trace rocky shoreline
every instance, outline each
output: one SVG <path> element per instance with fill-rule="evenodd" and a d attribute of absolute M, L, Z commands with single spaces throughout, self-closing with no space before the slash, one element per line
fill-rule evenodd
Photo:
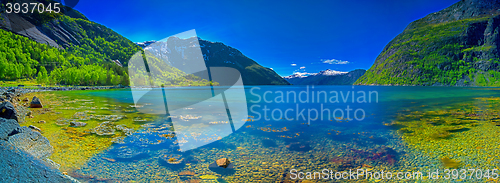
<path fill-rule="evenodd" d="M 3 166 L 0 167 L 0 182 L 78 182 L 77 180 L 59 171 L 60 165 L 49 159 L 54 150 L 47 138 L 43 136 L 35 126 L 23 127 L 19 126 L 24 122 L 24 117 L 32 115 L 29 109 L 30 103 L 29 99 L 19 99 L 26 93 L 42 91 L 55 90 L 109 89 L 112 87 L 62 87 L 58 88 L 50 87 L 31 88 L 13 87 L 6 88 L 0 88 L 0 162 Z M 31 103 L 37 102 L 35 98 Z M 40 101 L 38 102 L 42 108 Z"/>

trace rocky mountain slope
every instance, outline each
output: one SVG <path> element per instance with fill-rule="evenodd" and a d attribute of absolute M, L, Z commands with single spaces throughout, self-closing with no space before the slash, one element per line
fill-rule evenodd
<path fill-rule="evenodd" d="M 374 84 L 379 85 L 422 85 L 427 86 L 431 85 L 462 86 L 500 86 L 500 1 L 494 0 L 462 0 L 441 11 L 430 14 L 423 18 L 411 23 L 402 33 L 397 36 L 385 47 L 372 66 L 355 84 L 364 85 Z"/>
<path fill-rule="evenodd" d="M 134 43 L 110 29 L 104 26 L 91 21 L 78 11 L 66 6 L 61 6 L 61 13 L 53 13 L 45 12 L 41 14 L 37 13 L 7 13 L 5 5 L 0 8 L 0 28 L 28 38 L 37 42 L 49 45 L 53 47 L 70 49 L 75 50 L 80 50 L 79 47 L 83 47 L 86 52 L 79 56 L 87 56 L 93 52 L 97 52 L 94 56 L 100 56 L 107 61 L 114 60 L 127 61 L 136 52 L 140 50 Z M 42 0 L 31 0 L 34 2 L 47 4 L 53 2 Z M 1 0 L 2 4 L 6 4 L 8 0 Z M 126 63 L 121 64 L 126 65 Z"/>
<path fill-rule="evenodd" d="M 363 69 L 357 69 L 349 72 L 345 72 L 333 71 L 328 69 L 320 72 L 319 73 L 311 74 L 305 76 L 301 74 L 297 73 L 293 75 L 284 77 L 288 82 L 294 85 L 351 85 L 360 77 L 367 71 Z"/>
<path fill-rule="evenodd" d="M 90 21 L 83 15 L 77 11 L 68 7 L 60 6 L 60 12 L 28 13 L 7 13 L 6 2 L 13 2 L 25 3 L 17 0 L 11 1 L 1 0 L 0 13 L 0 80 L 13 80 L 27 78 L 42 78 L 36 80 L 42 84 L 97 85 L 128 85 L 128 77 L 126 71 L 127 62 L 134 53 L 142 51 L 140 47 L 107 27 Z M 47 7 L 49 3 L 53 3 L 55 1 L 35 0 L 29 2 L 43 3 Z"/>
<path fill-rule="evenodd" d="M 163 60 L 169 65 L 187 73 L 195 67 L 190 63 L 186 63 L 185 58 L 191 56 L 195 57 L 200 54 L 195 53 L 196 49 L 192 49 L 200 47 L 203 58 L 198 58 L 204 60 L 207 67 L 228 67 L 237 69 L 241 74 L 244 85 L 286 85 L 290 84 L 271 69 L 263 67 L 253 60 L 244 55 L 238 50 L 219 42 L 213 42 L 194 37 L 186 39 L 180 39 L 176 37 L 170 37 L 165 41 L 152 43 L 151 41 L 136 44 L 144 47 L 145 51 L 150 53 Z"/>

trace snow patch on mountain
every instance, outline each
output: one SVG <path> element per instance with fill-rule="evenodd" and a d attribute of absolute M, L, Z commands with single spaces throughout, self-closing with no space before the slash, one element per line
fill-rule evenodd
<path fill-rule="evenodd" d="M 283 77 L 285 79 L 300 78 L 304 78 L 310 76 L 323 75 L 328 76 L 341 75 L 346 74 L 349 72 L 338 71 L 327 69 L 328 70 L 321 71 L 317 73 L 298 72 L 293 73 L 292 75 Z"/>
<path fill-rule="evenodd" d="M 328 69 L 326 70 L 318 72 L 320 73 L 313 74 L 316 75 L 326 75 L 330 76 L 337 75 L 347 74 L 348 72 L 337 71 Z"/>
<path fill-rule="evenodd" d="M 304 73 L 299 72 L 295 72 L 295 73 L 289 76 L 282 77 L 285 79 L 300 78 L 308 77 L 309 76 L 313 74 L 318 74 L 316 73 L 312 73 L 302 72 Z"/>

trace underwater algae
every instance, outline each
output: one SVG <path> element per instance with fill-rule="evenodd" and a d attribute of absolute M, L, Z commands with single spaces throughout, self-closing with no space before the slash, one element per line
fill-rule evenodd
<path fill-rule="evenodd" d="M 27 116 L 25 122 L 20 126 L 28 126 L 32 125 L 41 129 L 41 133 L 48 139 L 54 148 L 54 153 L 48 158 L 61 165 L 60 171 L 71 171 L 77 169 L 84 164 L 90 158 L 94 155 L 103 151 L 112 145 L 114 139 L 123 137 L 135 130 L 139 129 L 144 122 L 142 121 L 132 120 L 139 118 L 148 118 L 147 114 L 138 114 L 135 110 L 126 104 L 110 101 L 107 99 L 93 96 L 89 96 L 78 93 L 84 91 L 53 91 L 49 92 L 43 92 L 29 93 L 21 97 L 30 99 L 36 96 L 42 101 L 44 107 L 39 109 L 31 108 L 32 116 Z M 104 124 L 111 124 L 112 128 L 106 129 L 111 131 L 99 130 Z M 77 124 L 86 124 L 80 125 L 74 126 Z"/>
<path fill-rule="evenodd" d="M 500 144 L 498 144 L 500 137 L 500 129 L 496 124 L 496 120 L 500 113 L 500 98 L 492 97 L 485 97 L 483 98 L 475 98 L 471 101 L 465 101 L 441 108 L 435 109 L 417 109 L 410 111 L 404 111 L 399 113 L 395 121 L 385 124 L 387 126 L 399 126 L 398 132 L 403 140 L 411 148 L 431 157 L 440 162 L 442 168 L 465 168 L 498 169 L 498 155 L 500 152 Z"/>

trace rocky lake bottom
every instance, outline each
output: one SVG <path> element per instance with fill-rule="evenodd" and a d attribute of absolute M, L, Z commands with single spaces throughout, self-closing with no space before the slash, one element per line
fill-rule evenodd
<path fill-rule="evenodd" d="M 381 95 L 379 103 L 367 105 L 352 106 L 366 109 L 366 115 L 363 121 L 344 119 L 329 119 L 312 122 L 309 126 L 306 121 L 281 119 L 276 121 L 257 120 L 250 112 L 243 126 L 227 136 L 223 132 L 205 135 L 203 129 L 211 126 L 228 125 L 225 121 L 208 121 L 205 125 L 191 126 L 187 122 L 210 118 L 214 113 L 206 110 L 189 112 L 191 108 L 185 108 L 190 116 L 172 116 L 147 114 L 137 108 L 148 108 L 131 103 L 126 90 L 82 91 L 49 91 L 23 94 L 19 99 L 39 97 L 45 107 L 38 109 L 30 108 L 31 113 L 20 126 L 36 126 L 55 149 L 49 159 L 60 165 L 59 170 L 82 182 L 316 182 L 324 180 L 305 180 L 293 179 L 292 170 L 299 172 L 320 172 L 326 169 L 340 172 L 359 169 L 375 172 L 423 172 L 424 179 L 428 179 L 428 170 L 461 169 L 477 169 L 488 170 L 499 169 L 498 155 L 499 151 L 500 99 L 496 89 L 421 89 L 418 94 L 393 94 L 409 92 L 410 88 L 378 88 Z M 180 147 L 194 141 L 212 142 L 184 152 Z M 230 164 L 227 168 L 218 167 L 215 160 L 228 157 Z M 186 125 L 174 125 L 168 120 L 173 117 L 185 119 Z M 179 129 L 190 127 L 192 133 L 174 133 Z M 381 180 L 364 178 L 350 181 L 377 182 Z M 473 180 L 481 182 L 498 180 L 490 177 Z M 276 105 L 285 109 L 293 105 Z M 456 181 L 468 181 L 457 177 Z M 449 92 L 455 92 L 454 96 L 449 96 Z M 444 183 L 450 180 L 438 179 Z M 295 90 L 303 89 L 297 86 Z M 393 180 L 404 182 L 408 180 Z"/>

